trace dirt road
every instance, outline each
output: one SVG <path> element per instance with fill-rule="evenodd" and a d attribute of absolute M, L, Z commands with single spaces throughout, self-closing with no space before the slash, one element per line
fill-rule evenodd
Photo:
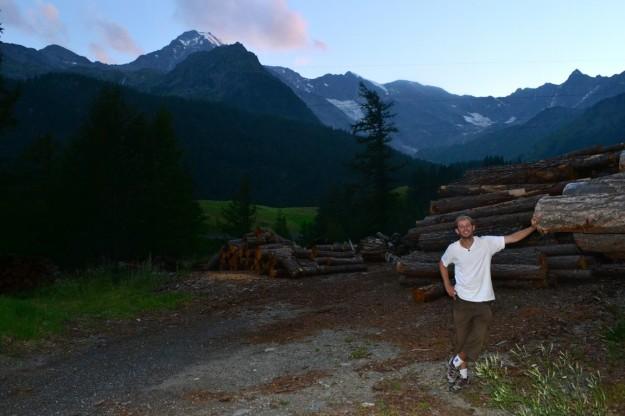
<path fill-rule="evenodd" d="M 426 304 L 414 304 L 407 289 L 400 286 L 387 265 L 375 265 L 367 272 L 292 280 L 277 280 L 254 275 L 227 273 L 198 273 L 166 290 L 182 290 L 196 293 L 196 300 L 176 313 L 151 314 L 129 322 L 106 322 L 97 331 L 78 328 L 68 341 L 58 341 L 52 347 L 20 358 L 0 356 L 0 415 L 240 415 L 491 415 L 506 414 L 488 407 L 478 385 L 458 394 L 448 393 L 443 376 L 444 361 L 450 352 L 450 302 L 447 298 Z M 496 316 L 487 350 L 505 352 L 517 343 L 528 345 L 550 342 L 576 352 L 601 366 L 607 354 L 598 336 L 611 318 L 604 305 L 623 299 L 623 289 L 610 282 L 584 286 L 537 290 L 521 289 L 499 289 L 495 310 Z"/>

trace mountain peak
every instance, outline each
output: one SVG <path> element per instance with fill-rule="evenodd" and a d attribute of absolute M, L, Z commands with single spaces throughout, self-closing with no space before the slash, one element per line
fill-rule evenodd
<path fill-rule="evenodd" d="M 51 44 L 39 50 L 50 62 L 56 65 L 68 66 L 77 65 L 87 65 L 91 63 L 88 59 L 84 57 L 79 55 L 68 49 L 59 45 Z"/>
<path fill-rule="evenodd" d="M 216 47 L 224 45 L 222 41 L 210 32 L 200 32 L 195 30 L 191 30 L 183 33 L 176 38 L 172 43 L 173 44 L 177 42 L 181 44 L 185 47 L 200 47 L 206 43 L 210 44 Z"/>
<path fill-rule="evenodd" d="M 567 80 L 568 81 L 578 80 L 583 79 L 589 78 L 589 76 L 582 73 L 579 69 L 575 69 L 569 76 Z"/>
<path fill-rule="evenodd" d="M 134 70 L 150 68 L 163 72 L 167 72 L 173 69 L 176 65 L 184 60 L 190 55 L 196 52 L 209 51 L 213 49 L 225 45 L 216 36 L 209 32 L 200 32 L 195 30 L 191 30 L 183 33 L 173 40 L 168 45 L 161 49 L 147 54 L 139 56 L 136 60 L 125 66 L 129 69 Z"/>

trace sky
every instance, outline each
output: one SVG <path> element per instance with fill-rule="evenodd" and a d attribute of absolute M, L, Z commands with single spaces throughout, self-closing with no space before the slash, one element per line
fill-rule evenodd
<path fill-rule="evenodd" d="M 39 49 L 54 42 L 90 59 L 111 63 L 125 63 L 134 60 L 138 55 L 160 49 L 184 31 L 193 29 L 210 32 L 227 43 L 240 42 L 257 55 L 262 64 L 286 66 L 309 78 L 331 73 L 354 72 L 368 79 L 381 83 L 402 79 L 440 87 L 452 93 L 479 96 L 505 96 L 520 88 L 537 87 L 547 82 L 562 83 L 575 68 L 591 76 L 610 76 L 625 71 L 625 1 L 547 0 L 438 0 L 169 0 L 0 0 L 0 21 L 5 29 L 1 40 Z"/>

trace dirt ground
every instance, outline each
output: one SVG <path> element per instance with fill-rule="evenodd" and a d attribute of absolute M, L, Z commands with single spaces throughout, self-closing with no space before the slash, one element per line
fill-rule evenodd
<path fill-rule="evenodd" d="M 146 315 L 131 321 L 108 321 L 97 327 L 74 324 L 70 333 L 37 349 L 20 355 L 0 355 L 0 414 L 5 415 L 462 415 L 502 415 L 507 413 L 493 408 L 478 382 L 459 393 L 447 392 L 443 366 L 451 351 L 451 300 L 446 298 L 418 305 L 387 264 L 370 265 L 368 272 L 324 276 L 295 280 L 282 280 L 242 273 L 220 272 L 194 273 L 184 280 L 162 290 L 192 291 L 196 299 L 179 311 Z M 532 348 L 542 344 L 554 344 L 556 348 L 571 352 L 579 361 L 601 371 L 608 389 L 625 392 L 624 363 L 609 356 L 602 335 L 614 319 L 613 309 L 625 306 L 623 281 L 614 280 L 554 289 L 522 289 L 496 288 L 495 318 L 485 351 L 507 353 L 516 343 Z M 625 408 L 613 405 L 612 414 L 625 414 Z"/>

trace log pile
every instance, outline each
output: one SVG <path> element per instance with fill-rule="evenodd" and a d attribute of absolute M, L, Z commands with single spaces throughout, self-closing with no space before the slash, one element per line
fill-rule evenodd
<path fill-rule="evenodd" d="M 605 258 L 625 260 L 625 171 L 625 152 L 625 143 L 607 147 L 596 146 L 559 157 L 531 163 L 486 167 L 469 171 L 460 180 L 439 188 L 439 199 L 431 202 L 430 215 L 421 220 L 403 237 L 402 242 L 412 252 L 396 261 L 396 269 L 402 276 L 403 284 L 418 285 L 441 279 L 437 264 L 446 247 L 457 239 L 454 222 L 459 215 L 468 215 L 476 221 L 476 235 L 505 235 L 528 226 L 534 213 L 542 215 L 540 233 L 535 233 L 521 242 L 510 246 L 493 257 L 492 276 L 495 285 L 520 284 L 524 286 L 541 287 L 551 286 L 558 282 L 591 279 L 597 274 L 615 276 L 624 268 L 617 264 L 606 263 Z M 423 292 L 432 293 L 431 289 L 423 287 Z"/>
<path fill-rule="evenodd" d="M 536 207 L 536 212 L 540 217 L 538 228 L 542 233 L 565 232 L 573 233 L 574 241 L 581 251 L 588 253 L 598 254 L 615 261 L 625 261 L 625 171 L 593 179 L 575 182 L 566 187 L 561 196 L 555 196 L 539 200 Z M 620 168 L 625 170 L 625 161 L 621 160 Z"/>
<path fill-rule="evenodd" d="M 294 278 L 326 274 L 362 271 L 366 270 L 363 258 L 355 252 L 351 244 L 334 244 L 316 245 L 309 249 L 299 247 L 291 241 L 281 237 L 270 230 L 257 229 L 256 231 L 245 235 L 240 239 L 230 240 L 221 250 L 219 254 L 219 270 L 240 270 L 249 271 L 274 277 Z"/>

